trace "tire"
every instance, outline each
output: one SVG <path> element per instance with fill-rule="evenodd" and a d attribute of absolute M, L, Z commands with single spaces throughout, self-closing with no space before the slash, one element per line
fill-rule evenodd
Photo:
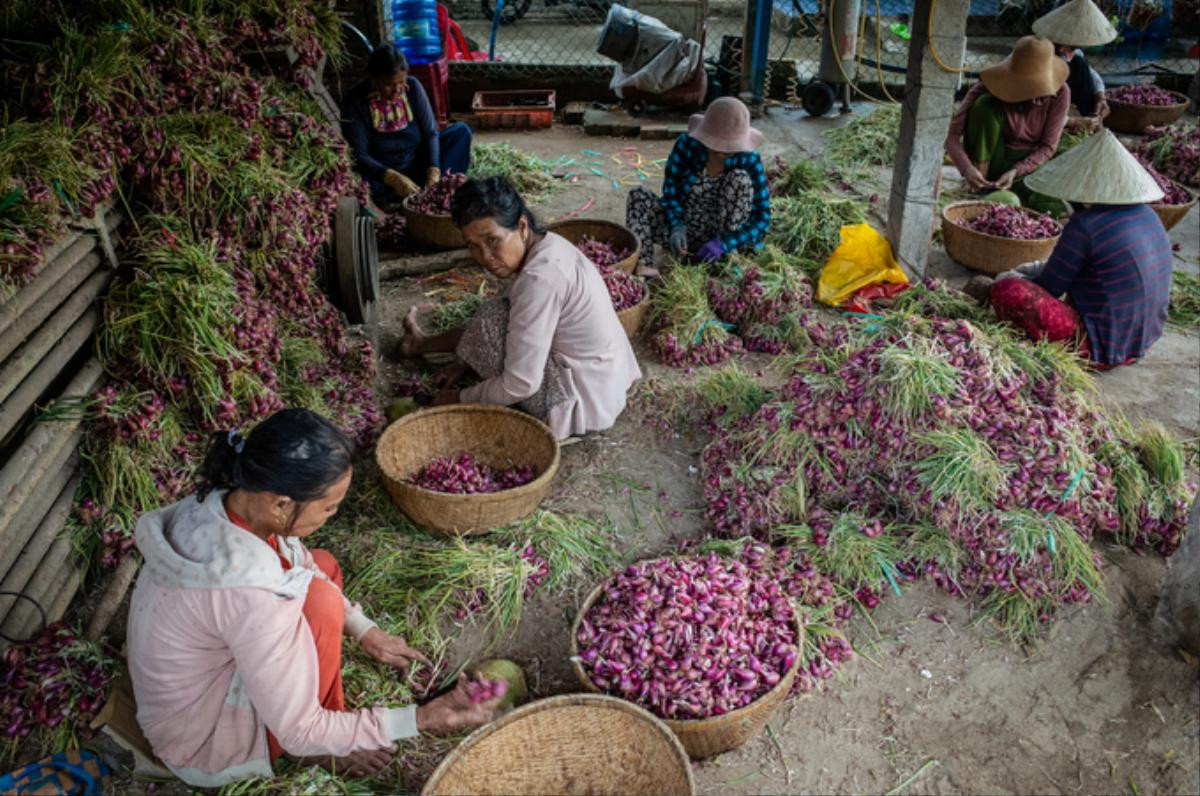
<path fill-rule="evenodd" d="M 526 14 L 532 4 L 532 0 L 505 0 L 500 24 L 510 24 L 518 20 Z M 481 0 L 481 8 L 488 21 L 493 19 L 497 0 Z"/>

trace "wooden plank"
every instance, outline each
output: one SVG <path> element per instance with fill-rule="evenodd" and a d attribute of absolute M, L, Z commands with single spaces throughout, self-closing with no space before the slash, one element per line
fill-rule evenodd
<path fill-rule="evenodd" d="M 62 529 L 74 504 L 74 496 L 80 480 L 77 475 L 78 455 L 71 455 L 59 470 L 48 476 L 25 504 L 23 516 L 19 517 L 15 527 L 15 538 L 0 549 L 0 571 L 5 573 L 0 583 L 0 592 L 19 592 L 24 588 L 40 560 Z"/>
<path fill-rule="evenodd" d="M 26 638 L 39 630 L 42 614 L 30 603 L 31 599 L 47 613 L 47 622 L 56 621 L 52 616 L 54 607 L 60 600 L 73 572 L 77 570 L 72 560 L 73 546 L 71 537 L 64 535 L 57 538 L 45 555 L 22 593 L 27 599 L 19 599 L 7 596 L 0 596 L 0 601 L 12 603 L 0 628 L 0 633 L 4 637 L 21 639 Z"/>
<path fill-rule="evenodd" d="M 66 421 L 39 424 L 33 428 L 22 443 L 0 470 L 0 550 L 7 542 L 7 531 L 19 507 L 46 472 L 50 471 L 54 459 L 65 448 L 74 448 L 81 435 L 81 417 Z M 104 377 L 103 368 L 97 360 L 91 359 L 72 380 L 63 392 L 64 396 L 86 395 L 92 392 Z"/>
<path fill-rule="evenodd" d="M 88 342 L 100 323 L 100 310 L 92 306 L 70 327 L 9 396 L 0 402 L 0 441 L 6 440 L 13 431 L 17 429 L 37 402 L 45 396 L 47 391 L 71 361 Z"/>
<path fill-rule="evenodd" d="M 101 262 L 100 253 L 91 251 L 72 268 L 58 275 L 57 281 L 48 289 L 31 305 L 19 310 L 19 314 L 9 322 L 8 328 L 0 332 L 0 362 L 2 362 L 60 306 L 99 266 Z"/>
<path fill-rule="evenodd" d="M 6 400 L 63 336 L 74 326 L 106 288 L 113 273 L 105 268 L 93 273 L 77 291 L 55 311 L 29 339 L 0 366 L 0 401 Z"/>
<path fill-rule="evenodd" d="M 90 235 L 80 235 L 72 246 L 65 250 L 61 256 L 52 261 L 28 284 L 21 289 L 0 306 L 0 334 L 7 335 L 10 327 L 16 324 L 24 315 L 32 307 L 84 258 L 96 249 L 96 238 Z M 0 359 L 8 355 L 4 354 Z"/>

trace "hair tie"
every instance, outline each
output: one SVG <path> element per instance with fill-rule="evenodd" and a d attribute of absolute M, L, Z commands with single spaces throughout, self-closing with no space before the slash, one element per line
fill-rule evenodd
<path fill-rule="evenodd" d="M 239 432 L 231 430 L 227 434 L 227 443 L 239 457 L 242 454 L 245 446 L 245 441 Z"/>

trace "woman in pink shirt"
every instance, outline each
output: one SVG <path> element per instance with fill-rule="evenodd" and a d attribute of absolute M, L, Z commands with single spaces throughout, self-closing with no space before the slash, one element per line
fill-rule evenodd
<path fill-rule="evenodd" d="M 979 82 L 967 94 L 951 121 L 945 144 L 948 154 L 966 181 L 977 190 L 1013 189 L 1027 205 L 1046 212 L 1065 215 L 1067 208 L 1062 202 L 1024 189 L 1023 178 L 1055 155 L 1071 102 L 1070 90 L 1067 86 L 1068 64 L 1056 55 L 1053 43 L 1038 36 L 1026 36 L 1018 41 L 1011 55 L 1002 63 L 981 71 Z"/>
<path fill-rule="evenodd" d="M 442 373 L 443 385 L 454 384 L 470 367 L 481 381 L 463 390 L 443 389 L 434 400 L 437 405 L 463 402 L 515 406 L 545 422 L 560 439 L 608 429 L 625 408 L 628 389 L 642 374 L 599 271 L 572 242 L 541 227 L 509 181 L 501 177 L 467 181 L 455 194 L 451 214 L 467 240 L 472 257 L 495 278 L 509 282 L 504 297 L 485 303 L 468 324 L 438 335 L 425 335 L 416 323 L 416 307 L 406 319 L 406 334 L 400 348 L 405 355 L 454 351 L 463 364 Z"/>
<path fill-rule="evenodd" d="M 327 766 L 346 776 L 371 776 L 388 764 L 396 750 L 393 742 L 425 731 L 450 733 L 489 721 L 495 703 L 473 704 L 461 687 L 422 706 L 345 709 L 340 673 L 342 635 L 353 636 L 371 657 L 404 670 L 419 654 L 400 637 L 385 633 L 342 593 L 340 568 L 328 551 L 310 550 L 301 542 L 335 514 L 352 480 L 352 446 L 342 433 L 309 410 L 291 409 L 272 414 L 244 439 L 234 432 L 215 434 L 198 480 L 198 494 L 139 518 L 135 540 L 145 562 L 132 595 L 128 628 L 128 658 L 140 726 L 158 758 L 187 784 L 215 788 L 240 779 L 273 775 L 272 763 L 284 755 Z"/>

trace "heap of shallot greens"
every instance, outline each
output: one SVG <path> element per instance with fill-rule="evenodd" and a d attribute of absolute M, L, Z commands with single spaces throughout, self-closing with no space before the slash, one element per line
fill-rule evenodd
<path fill-rule="evenodd" d="M 99 644 L 81 639 L 76 631 L 62 624 L 46 627 L 36 639 L 8 647 L 0 661 L 0 765 L 6 769 L 13 761 L 11 754 L 15 749 L 15 743 L 33 735 L 42 736 L 51 748 L 65 748 L 70 742 L 76 728 L 98 712 L 108 696 L 108 689 L 118 664 L 112 650 L 106 650 Z"/>
<path fill-rule="evenodd" d="M 769 392 L 741 370 L 709 383 L 711 444 L 703 452 L 703 485 L 709 518 L 720 535 L 766 539 L 793 548 L 793 563 L 811 576 L 829 580 L 820 605 L 833 608 L 834 624 L 848 617 L 850 603 L 872 608 L 885 591 L 925 573 L 947 591 L 981 600 L 983 610 L 1016 635 L 1031 635 L 1064 604 L 1085 602 L 1102 592 L 1097 560 L 1087 544 L 1096 529 L 1124 543 L 1171 554 L 1179 543 L 1194 486 L 1186 482 L 1179 443 L 1157 427 L 1137 431 L 1124 422 L 1112 422 L 1093 407 L 1088 389 L 1091 382 L 1074 354 L 1052 344 L 1029 345 L 995 322 L 923 318 L 907 312 L 953 308 L 957 302 L 937 285 L 919 285 L 906 292 L 885 321 L 862 325 L 811 323 L 806 332 L 817 344 L 793 359 L 784 386 Z"/>
<path fill-rule="evenodd" d="M 509 142 L 479 143 L 472 147 L 471 160 L 468 176 L 474 178 L 501 176 L 508 178 L 527 203 L 536 203 L 558 188 L 558 183 L 550 173 L 545 163 L 535 155 L 515 147 Z"/>
<path fill-rule="evenodd" d="M 1200 188 L 1200 124 L 1183 122 L 1168 126 L 1153 126 L 1147 129 L 1141 142 L 1134 148 L 1135 152 L 1145 157 L 1157 170 L 1170 179 L 1192 188 Z"/>
<path fill-rule="evenodd" d="M 10 200 L 0 225 L 0 280 L 10 289 L 28 281 L 43 264 L 39 251 L 68 217 L 91 214 L 94 205 L 116 195 L 131 228 L 122 245 L 126 267 L 107 295 L 96 352 L 113 380 L 82 406 L 88 420 L 83 448 L 83 499 L 75 518 L 82 552 L 112 564 L 127 550 L 135 516 L 188 494 L 193 471 L 212 430 L 248 427 L 283 405 L 309 407 L 331 419 L 365 445 L 381 425 L 371 386 L 375 365 L 371 346 L 350 338 L 343 317 L 327 300 L 317 282 L 321 247 L 330 239 L 330 216 L 340 195 L 366 196 L 361 181 L 352 174 L 343 140 L 302 88 L 329 43 L 340 46 L 340 24 L 331 9 L 291 0 L 252 3 L 224 0 L 202 5 L 113 0 L 68 9 L 53 1 L 34 10 L 45 47 L 27 50 L 8 72 L 0 98 L 6 123 L 0 146 L 0 189 Z M 263 66 L 262 51 L 290 47 L 298 58 L 289 65 Z"/>

